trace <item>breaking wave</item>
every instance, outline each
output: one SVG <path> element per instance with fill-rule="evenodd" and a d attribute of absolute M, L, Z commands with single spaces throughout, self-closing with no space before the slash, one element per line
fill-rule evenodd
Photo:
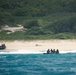
<path fill-rule="evenodd" d="M 0 50 L 0 54 L 41 54 L 46 53 L 47 50 L 11 50 L 13 51 L 9 50 Z M 68 50 L 64 51 L 65 50 L 59 52 L 60 54 L 67 53 L 76 53 L 76 50 Z"/>

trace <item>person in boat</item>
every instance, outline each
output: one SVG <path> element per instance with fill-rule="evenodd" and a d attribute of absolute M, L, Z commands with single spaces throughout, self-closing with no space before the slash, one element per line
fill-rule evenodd
<path fill-rule="evenodd" d="M 59 54 L 59 50 L 57 48 L 56 53 L 57 54 Z"/>
<path fill-rule="evenodd" d="M 54 48 L 53 53 L 55 53 L 55 49 Z"/>
<path fill-rule="evenodd" d="M 48 48 L 47 53 L 48 54 L 50 54 L 50 50 Z"/>
<path fill-rule="evenodd" d="M 53 53 L 53 50 L 51 48 L 51 53 Z"/>
<path fill-rule="evenodd" d="M 53 51 L 51 48 L 51 53 L 54 54 L 55 52 L 55 48 Z"/>

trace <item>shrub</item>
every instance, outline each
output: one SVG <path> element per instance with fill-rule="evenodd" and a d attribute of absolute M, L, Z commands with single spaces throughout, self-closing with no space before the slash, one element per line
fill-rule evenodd
<path fill-rule="evenodd" d="M 40 25 L 37 20 L 32 20 L 34 21 L 30 21 L 25 24 L 24 27 L 25 28 L 29 29 L 35 27 L 39 27 Z"/>
<path fill-rule="evenodd" d="M 46 28 L 55 33 L 62 33 L 67 32 L 76 33 L 76 18 L 74 17 L 71 18 L 67 20 L 66 19 L 64 20 L 60 20 L 56 22 L 52 23 L 54 24 L 49 24 Z"/>
<path fill-rule="evenodd" d="M 44 35 L 45 33 L 43 29 L 36 27 L 29 29 L 26 31 L 26 34 L 31 35 Z"/>
<path fill-rule="evenodd" d="M 60 34 L 56 34 L 55 37 L 57 39 L 69 39 L 73 37 L 69 36 L 72 34 L 67 33 L 58 33 Z"/>

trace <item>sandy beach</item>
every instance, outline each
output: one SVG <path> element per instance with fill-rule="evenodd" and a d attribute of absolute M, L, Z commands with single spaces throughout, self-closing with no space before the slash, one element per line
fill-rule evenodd
<path fill-rule="evenodd" d="M 3 44 L 3 42 L 6 46 L 6 50 L 42 50 L 53 49 L 66 50 L 76 50 L 76 40 L 34 40 L 24 41 L 20 41 L 14 40 L 16 41 L 0 41 L 0 44 Z"/>

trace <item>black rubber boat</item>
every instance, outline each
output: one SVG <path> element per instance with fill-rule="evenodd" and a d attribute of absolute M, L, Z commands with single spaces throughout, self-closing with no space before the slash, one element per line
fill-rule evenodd
<path fill-rule="evenodd" d="M 6 49 L 5 43 L 4 45 L 3 43 L 0 47 L 0 50 Z"/>
<path fill-rule="evenodd" d="M 59 50 L 57 48 L 56 52 L 54 48 L 54 50 L 51 49 L 51 50 L 48 49 L 46 53 L 42 53 L 45 54 L 59 54 Z"/>

